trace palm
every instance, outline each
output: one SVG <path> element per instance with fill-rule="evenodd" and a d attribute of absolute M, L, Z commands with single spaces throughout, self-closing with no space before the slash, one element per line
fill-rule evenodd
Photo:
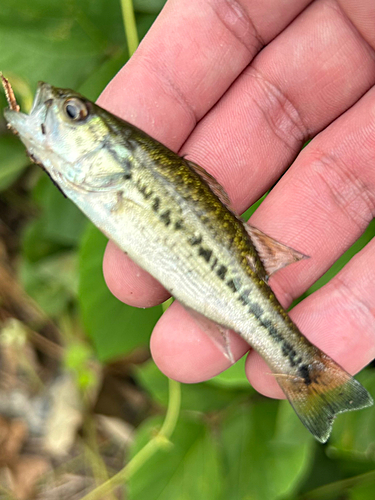
<path fill-rule="evenodd" d="M 168 4 L 135 55 L 105 90 L 99 101 L 101 105 L 136 125 L 174 150 L 179 150 L 214 175 L 225 187 L 237 211 L 243 211 L 272 186 L 294 160 L 293 164 L 252 218 L 252 223 L 273 237 L 311 256 L 310 260 L 286 268 L 272 278 L 271 285 L 284 307 L 306 290 L 359 237 L 373 217 L 375 207 L 375 88 L 375 37 L 372 28 L 375 18 L 373 0 L 349 0 L 293 1 L 287 9 L 278 1 L 257 2 L 241 0 L 237 6 L 224 1 L 212 2 L 197 0 L 187 2 L 177 1 Z M 326 286 L 298 305 L 290 314 L 303 333 L 349 371 L 356 372 L 374 357 L 375 242 L 371 242 Z M 228 367 L 228 361 L 177 302 L 163 316 L 154 330 L 151 346 L 155 361 L 168 376 L 187 382 L 202 381 Z M 150 306 L 167 299 L 167 292 L 152 278 L 130 261 L 113 245 L 109 243 L 104 262 L 106 280 L 113 293 L 123 301 L 136 306 Z M 256 389 L 269 396 L 282 398 L 282 393 L 265 364 L 254 351 L 247 359 L 247 376 Z M 231 343 L 234 354 L 239 358 L 249 347 L 236 335 Z M 295 160 L 304 142 L 315 136 L 311 142 Z"/>

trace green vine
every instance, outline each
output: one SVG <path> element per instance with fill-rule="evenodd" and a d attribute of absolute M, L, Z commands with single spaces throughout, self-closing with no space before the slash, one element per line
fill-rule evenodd
<path fill-rule="evenodd" d="M 170 443 L 170 438 L 176 426 L 180 410 L 181 394 L 180 383 L 169 379 L 169 397 L 167 413 L 163 424 L 160 430 L 130 461 L 121 471 L 86 495 L 80 500 L 99 500 L 113 491 L 118 486 L 122 485 L 133 475 L 160 449 L 165 449 L 166 444 Z"/>
<path fill-rule="evenodd" d="M 137 48 L 139 44 L 137 29 L 135 19 L 134 9 L 133 7 L 132 0 L 121 0 L 121 5 L 124 25 L 129 54 L 129 57 L 131 57 Z"/>

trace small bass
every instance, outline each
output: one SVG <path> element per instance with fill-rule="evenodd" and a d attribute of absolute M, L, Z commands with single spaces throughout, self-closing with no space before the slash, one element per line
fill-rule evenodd
<path fill-rule="evenodd" d="M 336 414 L 369 406 L 374 402 L 365 388 L 330 358 L 305 338 L 279 303 L 268 284 L 268 277 L 282 267 L 303 258 L 302 254 L 274 240 L 257 229 L 244 223 L 232 210 L 226 192 L 203 168 L 176 154 L 134 126 L 116 117 L 72 90 L 56 88 L 46 83 L 40 83 L 29 115 L 20 112 L 9 83 L 3 78 L 9 105 L 4 114 L 9 126 L 25 144 L 30 158 L 42 167 L 67 197 L 71 199 L 104 234 L 113 241 L 138 264 L 152 275 L 183 305 L 205 320 L 214 322 L 224 335 L 227 330 L 234 330 L 263 356 L 301 421 L 320 443 L 327 441 Z"/>

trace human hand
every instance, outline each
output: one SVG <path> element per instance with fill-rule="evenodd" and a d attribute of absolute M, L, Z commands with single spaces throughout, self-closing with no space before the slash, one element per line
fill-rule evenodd
<path fill-rule="evenodd" d="M 271 278 L 270 284 L 283 306 L 287 307 L 327 270 L 338 257 L 362 234 L 375 212 L 375 6 L 373 0 L 293 0 L 289 2 L 241 0 L 237 2 L 197 0 L 170 0 L 133 57 L 108 86 L 98 101 L 100 105 L 142 129 L 156 139 L 205 168 L 225 187 L 236 210 L 241 213 L 275 183 L 296 157 L 305 141 L 316 136 L 302 152 L 253 216 L 250 222 L 272 237 L 312 257 L 288 267 Z M 375 357 L 375 241 L 371 241 L 329 284 L 296 306 L 290 314 L 305 336 L 353 374 Z M 170 377 L 185 382 L 196 382 L 208 379 L 228 367 L 229 362 L 178 302 L 174 302 L 156 325 L 151 341 L 152 354 L 160 369 Z M 104 273 L 109 288 L 123 302 L 142 307 L 155 305 L 165 300 L 169 295 L 153 278 L 127 258 L 114 244 L 109 242 L 104 261 Z M 268 367 L 256 352 L 250 351 L 246 364 L 246 374 L 256 390 L 270 397 L 284 397 Z M 233 333 L 231 347 L 236 360 L 250 347 Z"/>

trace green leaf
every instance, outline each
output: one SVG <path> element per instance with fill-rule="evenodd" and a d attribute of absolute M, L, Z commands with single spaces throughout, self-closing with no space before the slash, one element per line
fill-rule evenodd
<path fill-rule="evenodd" d="M 91 0 L 75 0 L 74 12 L 76 17 L 85 31 L 98 40 L 106 41 L 109 46 L 115 46 L 123 49 L 127 51 L 120 1 L 116 0 L 95 1 Z"/>
<path fill-rule="evenodd" d="M 125 45 L 125 39 L 119 0 L 96 1 L 88 0 L 73 0 L 66 2 L 55 0 L 16 0 L 2 0 L 0 14 L 0 43 L 2 47 L 0 54 L 0 67 L 5 75 L 25 84 L 34 91 L 39 80 L 46 81 L 61 87 L 77 88 L 109 58 Z"/>
<path fill-rule="evenodd" d="M 136 21 L 137 29 L 139 40 L 143 40 L 142 39 L 146 34 L 155 20 L 157 16 L 156 14 L 140 13 L 139 12 L 136 16 Z"/>
<path fill-rule="evenodd" d="M 32 9 L 32 2 L 27 2 L 18 0 L 16 9 L 14 9 L 14 2 L 5 1 L 12 4 L 13 9 L 9 10 L 2 0 L 2 13 L 0 17 L 0 43 L 3 48 L 0 55 L 0 65 L 5 75 L 12 79 L 12 74 L 22 79 L 34 89 L 38 80 L 46 81 L 65 87 L 77 87 L 80 81 L 91 73 L 101 57 L 101 45 L 87 35 L 74 17 L 68 16 L 57 9 L 55 16 L 44 16 L 42 12 Z"/>
<path fill-rule="evenodd" d="M 221 494 L 224 475 L 220 467 L 220 462 L 216 443 L 208 427 L 201 423 L 192 419 L 180 418 L 171 439 L 172 445 L 160 450 L 139 469 L 130 479 L 128 483 L 128 500 L 218 500 L 222 498 Z M 156 430 L 160 428 L 161 419 L 148 419 L 138 430 L 135 441 L 131 451 L 133 455 L 152 438 Z"/>
<path fill-rule="evenodd" d="M 41 187 L 43 191 L 40 200 L 43 206 L 44 237 L 49 240 L 65 245 L 75 245 L 79 242 L 87 223 L 87 219 L 79 209 L 57 189 L 45 174 L 41 180 Z"/>
<path fill-rule="evenodd" d="M 133 0 L 134 10 L 137 12 L 151 13 L 156 14 L 160 12 L 166 1 L 167 0 Z"/>
<path fill-rule="evenodd" d="M 25 231 L 23 243 L 23 252 L 25 257 L 31 261 L 35 261 L 53 253 L 63 248 L 70 248 L 77 245 L 87 224 L 87 220 L 80 210 L 56 188 L 46 174 L 42 173 L 40 178 L 33 192 L 33 197 L 41 211 L 40 217 L 30 223 L 27 227 Z"/>
<path fill-rule="evenodd" d="M 252 205 L 242 214 L 242 218 L 247 221 L 259 207 L 263 201 L 266 197 L 268 193 L 265 193 L 263 196 Z"/>
<path fill-rule="evenodd" d="M 229 500 L 270 500 L 288 498 L 294 493 L 301 479 L 308 469 L 312 443 L 312 438 L 299 421 L 287 402 L 279 403 L 269 400 L 261 400 L 255 404 L 245 405 L 236 409 L 222 424 L 223 450 L 225 457 L 225 467 L 228 483 L 224 499 Z"/>
<path fill-rule="evenodd" d="M 223 372 L 209 380 L 209 383 L 215 385 L 228 388 L 242 388 L 252 392 L 255 392 L 251 387 L 247 378 L 245 374 L 245 365 L 247 356 L 245 355 L 233 365 Z"/>
<path fill-rule="evenodd" d="M 75 253 L 69 252 L 61 253 L 41 259 L 36 262 L 30 262 L 26 259 L 22 260 L 19 271 L 21 281 L 26 291 L 50 317 L 56 317 L 67 310 L 68 306 L 76 297 L 78 281 L 77 274 L 77 257 Z"/>
<path fill-rule="evenodd" d="M 80 250 L 79 263 L 80 274 L 79 285 L 79 301 L 82 313 L 82 317 L 88 334 L 93 342 L 100 360 L 105 361 L 128 353 L 140 345 L 147 345 L 152 330 L 162 311 L 161 306 L 150 308 L 146 310 L 135 308 L 122 303 L 110 293 L 105 283 L 102 272 L 102 261 L 107 239 L 97 228 L 90 224 L 85 232 Z"/>
<path fill-rule="evenodd" d="M 105 62 L 79 87 L 78 91 L 90 100 L 95 101 L 108 83 L 127 61 L 127 52 L 123 49 L 119 49 L 118 52 Z"/>
<path fill-rule="evenodd" d="M 364 478 L 361 483 L 354 486 L 349 491 L 347 496 L 348 500 L 373 500 L 374 496 L 375 488 L 375 471 L 372 472 L 374 473 L 366 475 L 369 477 Z"/>
<path fill-rule="evenodd" d="M 0 191 L 7 189 L 18 177 L 29 163 L 25 153 L 25 149 L 19 139 L 9 134 L 6 134 L 0 137 Z"/>
<path fill-rule="evenodd" d="M 42 217 L 29 223 L 25 228 L 23 235 L 22 248 L 22 252 L 24 259 L 31 263 L 39 260 L 58 252 L 62 249 L 61 245 L 46 238 L 44 233 L 45 225 Z"/>
<path fill-rule="evenodd" d="M 187 410 L 203 412 L 210 412 L 224 408 L 246 398 L 254 392 L 248 383 L 246 386 L 241 388 L 228 386 L 229 387 L 212 384 L 210 381 L 194 384 L 181 384 L 181 408 Z M 166 407 L 168 403 L 168 378 L 160 371 L 152 360 L 136 368 L 135 375 L 140 384 L 152 395 L 153 399 Z"/>
<path fill-rule="evenodd" d="M 347 456 L 375 461 L 375 406 L 357 411 L 344 413 L 343 415 L 339 415 L 334 425 L 332 435 L 329 443 L 339 455 L 342 453 Z M 368 369 L 363 371 L 356 377 L 374 397 L 375 394 L 375 370 Z"/>

